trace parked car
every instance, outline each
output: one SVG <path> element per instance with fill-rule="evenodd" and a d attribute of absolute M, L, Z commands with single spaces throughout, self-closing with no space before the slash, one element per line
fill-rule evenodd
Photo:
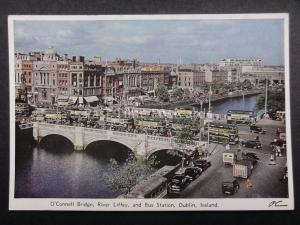
<path fill-rule="evenodd" d="M 255 140 L 242 140 L 241 142 L 242 146 L 249 148 L 261 149 L 262 147 L 261 143 L 259 142 L 261 141 Z"/>
<path fill-rule="evenodd" d="M 211 166 L 211 162 L 203 159 L 198 159 L 194 161 L 193 162 L 194 166 L 197 167 L 201 168 L 202 170 L 203 171 L 204 171 L 210 167 Z"/>
<path fill-rule="evenodd" d="M 267 132 L 265 130 L 258 126 L 254 125 L 250 125 L 250 132 L 257 133 L 265 134 Z"/>
<path fill-rule="evenodd" d="M 198 167 L 189 167 L 185 169 L 184 175 L 188 177 L 190 180 L 191 181 L 195 180 L 197 178 L 201 175 L 202 171 L 202 169 Z"/>
<path fill-rule="evenodd" d="M 167 190 L 168 194 L 176 194 L 174 195 L 180 194 L 181 190 L 182 192 L 190 182 L 190 180 L 187 176 L 183 175 L 175 175 L 172 179 L 170 183 L 168 183 L 168 187 Z"/>
<path fill-rule="evenodd" d="M 281 139 L 274 139 L 274 141 L 270 143 L 270 147 L 276 147 L 274 146 L 284 147 L 285 144 L 286 146 L 286 141 Z"/>
<path fill-rule="evenodd" d="M 259 159 L 257 155 L 254 153 L 246 152 L 248 153 L 242 153 L 242 160 L 247 160 L 251 161 L 253 165 L 256 165 Z"/>
<path fill-rule="evenodd" d="M 258 155 L 252 152 L 244 152 L 243 151 L 242 156 L 250 157 L 254 159 L 259 160 L 259 157 L 257 156 Z"/>
<path fill-rule="evenodd" d="M 232 195 L 238 191 L 240 187 L 240 186 L 237 180 L 235 179 L 231 179 L 233 180 L 227 180 L 222 182 L 222 190 L 223 194 L 228 194 Z"/>

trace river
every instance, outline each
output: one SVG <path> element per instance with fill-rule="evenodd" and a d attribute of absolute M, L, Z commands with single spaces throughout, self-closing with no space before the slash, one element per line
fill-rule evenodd
<path fill-rule="evenodd" d="M 117 143 L 107 142 L 100 142 L 90 145 L 86 151 L 80 152 L 74 152 L 72 144 L 59 136 L 53 136 L 47 138 L 38 146 L 33 145 L 33 143 L 26 140 L 17 139 L 16 144 L 16 158 L 15 181 L 15 197 L 18 198 L 114 198 L 121 194 L 121 193 L 110 188 L 107 181 L 108 171 L 108 158 L 118 156 L 117 160 L 122 161 L 127 157 L 128 153 L 127 148 Z M 229 109 L 254 110 L 257 96 L 246 96 L 243 101 L 243 97 L 229 99 L 212 103 L 212 113 L 226 113 Z M 161 159 L 170 160 L 166 155 L 160 155 Z M 208 106 L 204 104 L 203 108 L 207 111 Z"/>

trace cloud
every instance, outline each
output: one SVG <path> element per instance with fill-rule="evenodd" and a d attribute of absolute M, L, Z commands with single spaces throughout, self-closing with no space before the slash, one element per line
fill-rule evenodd
<path fill-rule="evenodd" d="M 73 36 L 73 34 L 72 30 L 60 30 L 56 32 L 56 35 L 60 38 L 69 38 Z"/>
<path fill-rule="evenodd" d="M 174 60 L 180 56 L 187 61 L 198 63 L 215 60 L 216 62 L 221 58 L 231 56 L 242 57 L 246 55 L 252 55 L 255 57 L 263 57 L 270 61 L 276 61 L 280 63 L 282 56 L 282 37 L 283 31 L 277 23 L 271 20 L 267 21 L 231 20 L 215 20 L 185 21 L 179 20 L 177 21 L 28 21 L 16 22 L 15 27 L 15 38 L 16 48 L 27 51 L 38 50 L 43 50 L 49 46 L 54 46 L 60 54 L 67 53 L 75 55 L 84 55 L 87 57 L 98 55 L 109 59 L 117 57 L 137 57 L 145 61 L 155 61 L 159 56 L 162 61 Z"/>
<path fill-rule="evenodd" d="M 24 28 L 20 27 L 17 26 L 14 31 L 15 40 L 15 44 L 17 45 L 21 44 L 22 45 L 29 45 L 33 44 L 36 40 L 35 37 L 34 37 L 30 35 L 26 32 L 25 32 Z"/>

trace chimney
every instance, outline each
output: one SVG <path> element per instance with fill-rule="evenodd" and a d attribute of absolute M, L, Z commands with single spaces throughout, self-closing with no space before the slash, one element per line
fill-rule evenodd
<path fill-rule="evenodd" d="M 73 56 L 72 59 L 73 62 L 76 62 L 76 56 Z"/>
<path fill-rule="evenodd" d="M 79 56 L 79 61 L 83 63 L 84 63 L 84 56 Z"/>

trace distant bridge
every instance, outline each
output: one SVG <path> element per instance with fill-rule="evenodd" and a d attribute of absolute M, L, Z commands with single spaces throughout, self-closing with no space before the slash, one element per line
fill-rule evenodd
<path fill-rule="evenodd" d="M 172 149 L 176 149 L 178 148 L 174 138 L 170 137 L 165 137 L 143 134 L 124 132 L 115 131 L 82 127 L 61 125 L 44 123 L 38 122 L 33 122 L 33 136 L 35 140 L 39 142 L 45 137 L 49 135 L 58 135 L 62 136 L 66 138 L 72 142 L 75 150 L 84 150 L 90 144 L 97 141 L 111 141 L 119 143 L 125 146 L 131 150 L 136 156 L 148 157 L 155 152 L 162 150 Z M 207 142 L 193 141 L 194 142 L 187 146 L 187 149 L 193 149 L 198 146 L 198 147 L 205 146 Z"/>

